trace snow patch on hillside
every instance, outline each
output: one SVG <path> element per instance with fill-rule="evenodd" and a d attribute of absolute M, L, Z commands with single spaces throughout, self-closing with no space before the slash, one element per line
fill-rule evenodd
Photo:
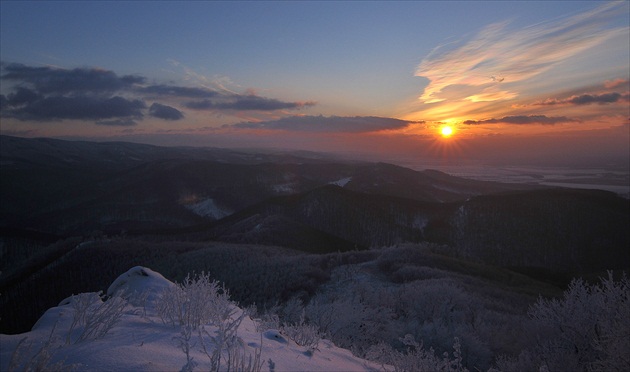
<path fill-rule="evenodd" d="M 218 220 L 233 213 L 227 210 L 222 209 L 218 207 L 214 200 L 210 198 L 194 203 L 190 204 L 186 204 L 185 207 L 190 210 L 194 213 L 200 216 L 205 217 L 211 217 Z"/>
<path fill-rule="evenodd" d="M 107 292 L 109 297 L 105 300 L 97 293 L 86 293 L 71 297 L 45 312 L 30 332 L 18 335 L 0 335 L 0 370 L 28 370 L 38 365 L 44 369 L 95 371 L 109 370 L 126 371 L 163 371 L 187 370 L 191 366 L 195 370 L 211 370 L 211 361 L 209 357 L 217 348 L 216 340 L 221 328 L 212 324 L 206 324 L 196 330 L 176 325 L 166 324 L 158 314 L 158 305 L 162 294 L 176 286 L 160 274 L 144 267 L 136 266 L 125 273 L 112 282 Z M 261 370 L 273 369 L 277 371 L 369 371 L 384 370 L 383 366 L 353 356 L 350 351 L 336 347 L 330 340 L 320 340 L 316 348 L 312 349 L 299 345 L 288 336 L 277 330 L 261 329 L 260 322 L 245 315 L 236 329 L 239 352 L 244 361 L 259 354 Z M 95 320 L 102 322 L 112 321 L 111 328 L 95 337 L 80 338 L 88 327 L 98 324 Z M 120 315 L 114 321 L 98 312 L 105 308 Z M 224 351 L 220 371 L 227 370 L 228 351 Z M 237 308 L 233 315 L 239 317 L 244 311 Z M 120 304 L 113 308 L 107 307 L 109 303 Z M 188 349 L 188 359 L 185 353 L 184 344 Z"/>
<path fill-rule="evenodd" d="M 343 178 L 336 181 L 331 182 L 328 184 L 336 185 L 341 187 L 345 187 L 347 183 L 349 183 L 352 179 L 352 177 L 345 177 L 347 178 Z"/>
<path fill-rule="evenodd" d="M 290 194 L 295 192 L 295 184 L 293 183 L 287 183 L 283 184 L 280 184 L 272 186 L 272 188 L 275 193 L 286 194 Z"/>
<path fill-rule="evenodd" d="M 412 222 L 412 228 L 419 230 L 424 233 L 424 228 L 428 225 L 428 221 L 429 221 L 427 217 L 423 215 L 418 215 L 416 216 L 415 216 Z"/>

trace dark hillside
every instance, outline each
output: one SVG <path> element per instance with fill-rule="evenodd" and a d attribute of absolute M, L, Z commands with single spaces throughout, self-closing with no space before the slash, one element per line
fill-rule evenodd
<path fill-rule="evenodd" d="M 311 154 L 304 158 L 290 154 L 254 154 L 221 149 L 187 148 L 172 148 L 126 143 L 104 143 L 42 139 L 29 139 L 1 136 L 0 169 L 2 175 L 0 182 L 0 228 L 21 230 L 27 229 L 66 236 L 91 234 L 96 231 L 115 234 L 130 230 L 178 228 L 194 226 L 204 222 L 216 220 L 276 196 L 299 194 L 330 184 L 335 184 L 364 194 L 383 195 L 427 202 L 445 202 L 462 201 L 474 195 L 517 189 L 530 189 L 534 186 L 476 181 L 453 177 L 437 171 L 416 171 L 388 164 L 338 161 L 322 156 L 318 158 Z"/>
<path fill-rule="evenodd" d="M 235 236 L 247 237 L 256 230 L 259 244 L 273 244 L 276 234 L 290 234 L 290 231 L 297 223 L 353 243 L 355 248 L 387 246 L 404 242 L 416 242 L 439 239 L 440 232 L 433 226 L 439 226 L 451 212 L 454 206 L 449 204 L 419 202 L 414 200 L 349 191 L 338 186 L 329 185 L 301 194 L 274 198 L 219 221 L 205 232 L 209 239 L 221 240 Z M 266 220 L 285 221 L 290 222 L 265 232 L 266 225 L 257 222 Z M 301 250 L 300 242 L 296 241 L 287 246 Z"/>
<path fill-rule="evenodd" d="M 630 230 L 630 201 L 605 191 L 568 189 L 550 189 L 546 190 L 480 196 L 462 204 L 452 219 L 452 243 L 463 257 L 478 259 L 491 264 L 509 267 L 536 268 L 559 272 L 582 273 L 598 272 L 608 269 L 630 269 Z"/>

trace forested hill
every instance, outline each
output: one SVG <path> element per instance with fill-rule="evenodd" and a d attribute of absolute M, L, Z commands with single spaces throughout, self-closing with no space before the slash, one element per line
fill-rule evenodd
<path fill-rule="evenodd" d="M 205 148 L 171 148 L 128 143 L 103 143 L 21 138 L 1 136 L 0 225 L 4 236 L 61 237 L 130 234 L 149 234 L 174 235 L 179 239 L 208 240 L 282 246 L 309 252 L 329 252 L 388 246 L 408 242 L 427 242 L 449 246 L 450 255 L 523 270 L 539 269 L 578 273 L 629 267 L 629 201 L 608 192 L 477 181 L 456 177 L 434 170 L 417 171 L 385 163 L 350 162 L 315 153 L 266 152 Z"/>
<path fill-rule="evenodd" d="M 300 194 L 330 184 L 336 184 L 348 190 L 375 195 L 386 195 L 422 201 L 439 202 L 461 201 L 475 195 L 518 189 L 527 189 L 533 186 L 468 180 L 429 170 L 420 172 L 388 164 L 341 161 L 328 156 L 308 153 L 263 153 L 207 148 L 170 148 L 127 143 L 102 143 L 20 138 L 0 136 L 0 168 L 2 175 L 0 182 L 0 227 L 7 229 L 25 229 L 68 236 L 99 231 L 111 234 L 137 229 L 187 227 L 219 219 L 276 196 Z"/>

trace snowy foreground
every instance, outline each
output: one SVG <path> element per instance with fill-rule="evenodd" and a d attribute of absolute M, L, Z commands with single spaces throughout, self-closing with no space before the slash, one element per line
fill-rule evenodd
<path fill-rule="evenodd" d="M 28 333 L 17 335 L 0 335 L 0 370 L 63 370 L 100 371 L 105 370 L 128 371 L 149 371 L 212 370 L 219 366 L 220 370 L 331 371 L 375 371 L 389 368 L 355 357 L 347 350 L 336 347 L 332 342 L 322 339 L 301 347 L 290 337 L 275 329 L 265 329 L 258 320 L 253 319 L 232 303 L 223 308 L 216 322 L 202 322 L 200 326 L 183 326 L 191 320 L 182 316 L 186 307 L 195 305 L 182 300 L 172 308 L 164 305 L 164 294 L 181 295 L 176 286 L 158 273 L 143 267 L 134 267 L 114 281 L 108 290 L 108 299 L 103 302 L 97 293 L 84 294 L 68 298 L 46 312 Z M 179 322 L 168 322 L 167 319 L 179 319 Z"/>

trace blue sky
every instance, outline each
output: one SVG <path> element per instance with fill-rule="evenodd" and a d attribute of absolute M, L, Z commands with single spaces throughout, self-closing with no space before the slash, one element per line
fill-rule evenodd
<path fill-rule="evenodd" d="M 196 145 L 285 145 L 315 149 L 335 150 L 325 132 L 329 132 L 339 146 L 364 148 L 378 142 L 383 149 L 410 146 L 434 135 L 439 126 L 448 123 L 457 131 L 452 139 L 497 135 L 523 136 L 612 130 L 611 138 L 628 131 L 629 3 L 551 1 L 381 2 L 25 2 L 1 1 L 0 58 L 3 63 L 2 96 L 15 98 L 19 86 L 35 91 L 42 88 L 23 74 L 44 67 L 47 72 L 105 70 L 120 78 L 129 75 L 143 77 L 123 90 L 108 93 L 138 105 L 124 116 L 63 113 L 44 118 L 41 110 L 24 116 L 25 106 L 4 106 L 2 134 L 41 136 L 114 137 L 157 142 L 153 136 L 161 136 L 160 143 L 184 144 L 192 136 Z M 175 95 L 146 96 L 150 86 L 198 88 L 217 93 L 203 105 Z M 367 143 L 357 143 L 356 134 L 365 132 Z M 346 141 L 338 136 L 345 131 L 356 135 Z M 66 89 L 46 96 L 75 94 Z M 376 128 L 371 117 L 386 118 Z M 20 76 L 10 65 L 21 64 Z"/>

